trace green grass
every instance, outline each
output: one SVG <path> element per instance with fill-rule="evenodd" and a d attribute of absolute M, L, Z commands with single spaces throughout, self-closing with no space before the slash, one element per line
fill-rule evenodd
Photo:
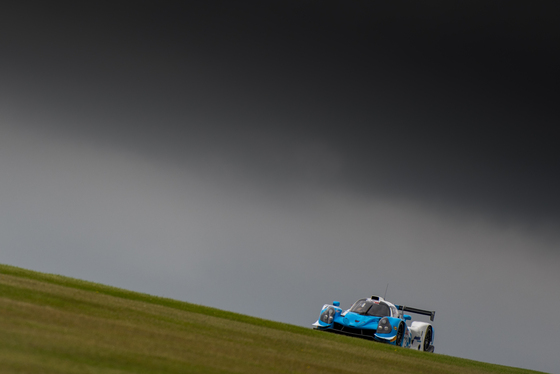
<path fill-rule="evenodd" d="M 537 373 L 533 371 L 484 363 L 442 355 L 419 352 L 348 337 L 329 334 L 302 327 L 271 321 L 165 298 L 157 297 L 61 276 L 41 273 L 0 264 L 0 373 L 236 373 L 403 373 Z"/>

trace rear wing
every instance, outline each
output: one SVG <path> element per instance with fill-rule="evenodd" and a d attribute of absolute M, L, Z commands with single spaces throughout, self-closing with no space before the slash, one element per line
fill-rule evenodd
<path fill-rule="evenodd" d="M 416 313 L 416 314 L 425 315 L 430 317 L 430 321 L 433 321 L 435 316 L 435 311 L 431 311 L 414 308 L 405 306 L 396 305 L 397 309 L 400 310 L 407 312 Z"/>

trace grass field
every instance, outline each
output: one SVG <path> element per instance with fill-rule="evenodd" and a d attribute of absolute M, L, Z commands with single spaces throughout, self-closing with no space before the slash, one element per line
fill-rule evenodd
<path fill-rule="evenodd" d="M 61 276 L 35 272 L 6 265 L 0 265 L 0 373 L 233 373 L 434 373 L 537 373 L 532 371 L 489 364 L 447 356 L 413 351 L 354 338 L 329 334 L 297 326 L 270 321 L 165 298 L 161 298 Z"/>

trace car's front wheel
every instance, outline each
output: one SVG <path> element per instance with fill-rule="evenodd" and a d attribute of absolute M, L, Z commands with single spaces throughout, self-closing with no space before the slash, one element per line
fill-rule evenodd
<path fill-rule="evenodd" d="M 404 324 L 400 322 L 397 333 L 395 345 L 402 347 L 403 340 L 404 334 Z"/>

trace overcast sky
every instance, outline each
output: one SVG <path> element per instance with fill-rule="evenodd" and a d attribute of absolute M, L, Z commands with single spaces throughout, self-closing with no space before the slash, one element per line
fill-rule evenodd
<path fill-rule="evenodd" d="M 12 3 L 0 12 L 0 262 L 75 277 L 304 326 L 311 327 L 324 303 L 340 300 L 344 308 L 359 298 L 383 293 L 389 283 L 387 298 L 394 303 L 435 310 L 436 353 L 560 374 L 557 341 L 560 331 L 554 316 L 560 308 L 560 153 L 554 128 L 560 123 L 558 72 L 559 4 L 545 1 L 518 7 L 509 2 L 354 2 L 287 1 L 198 2 L 190 7 L 179 2 L 143 1 Z"/>

